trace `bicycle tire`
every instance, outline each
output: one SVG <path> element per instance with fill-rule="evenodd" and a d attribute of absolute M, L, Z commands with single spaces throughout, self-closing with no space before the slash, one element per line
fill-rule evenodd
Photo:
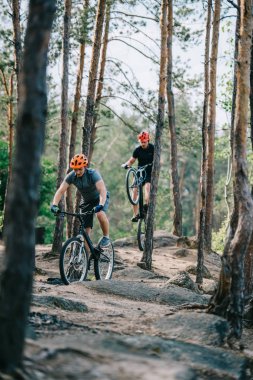
<path fill-rule="evenodd" d="M 107 280 L 111 279 L 113 271 L 114 265 L 114 248 L 112 243 L 111 241 L 109 246 L 104 248 L 100 248 L 99 257 L 95 257 L 94 260 L 94 271 L 96 280 Z"/>
<path fill-rule="evenodd" d="M 85 248 L 84 243 L 80 239 L 76 237 L 72 237 L 65 242 L 62 248 L 60 256 L 59 265 L 60 273 L 62 281 L 67 285 L 73 282 L 78 282 L 83 281 L 86 279 L 88 268 L 88 255 Z"/>
<path fill-rule="evenodd" d="M 132 205 L 137 205 L 139 201 L 140 191 L 139 193 L 138 179 L 136 171 L 134 168 L 131 168 L 127 171 L 125 185 L 126 183 L 126 189 L 127 195 L 129 200 Z M 135 200 L 133 197 L 133 191 L 136 187 L 138 191 L 137 197 Z"/>
<path fill-rule="evenodd" d="M 142 251 L 144 250 L 144 245 L 145 233 L 146 223 L 145 225 L 145 220 L 146 219 L 142 218 L 138 220 L 137 235 L 137 241 L 139 250 Z"/>

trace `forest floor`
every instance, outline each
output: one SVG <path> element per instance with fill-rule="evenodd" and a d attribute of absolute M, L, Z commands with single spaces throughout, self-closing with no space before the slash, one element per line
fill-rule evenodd
<path fill-rule="evenodd" d="M 36 272 L 34 278 L 33 299 L 29 317 L 24 359 L 24 369 L 18 378 L 37 380 L 45 379 L 130 380 L 210 380 L 253 379 L 253 330 L 245 328 L 242 341 L 244 347 L 240 350 L 232 349 L 227 345 L 228 324 L 225 319 L 206 313 L 206 307 L 217 282 L 220 269 L 220 256 L 214 252 L 205 259 L 206 272 L 202 291 L 195 286 L 196 249 L 190 248 L 165 231 L 158 231 L 155 235 L 152 271 L 145 271 L 137 266 L 142 254 L 138 249 L 133 238 L 125 238 L 115 242 L 115 270 L 111 281 L 95 281 L 91 274 L 90 281 L 67 285 L 61 284 L 58 267 L 58 257 L 52 256 L 49 245 L 36 245 Z"/>

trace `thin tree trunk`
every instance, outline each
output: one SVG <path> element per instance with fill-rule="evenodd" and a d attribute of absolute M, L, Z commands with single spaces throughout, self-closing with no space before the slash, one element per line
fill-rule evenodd
<path fill-rule="evenodd" d="M 160 64 L 159 87 L 158 109 L 157 122 L 155 136 L 154 155 L 151 178 L 150 201 L 147 215 L 144 248 L 143 256 L 139 265 L 143 268 L 151 270 L 152 265 L 153 235 L 156 200 L 160 170 L 161 142 L 162 133 L 164 125 L 165 103 L 166 77 L 166 64 L 167 56 L 166 41 L 168 46 L 169 42 L 167 39 L 167 22 L 168 0 L 163 0 L 161 6 L 161 14 L 160 18 L 161 28 L 161 41 Z"/>
<path fill-rule="evenodd" d="M 210 60 L 210 93 L 209 102 L 208 119 L 207 142 L 207 157 L 206 180 L 206 204 L 205 211 L 206 209 L 205 220 L 205 246 L 207 253 L 211 252 L 212 238 L 213 205 L 214 191 L 214 147 L 215 135 L 216 113 L 216 88 L 217 66 L 218 45 L 219 37 L 220 13 L 220 0 L 215 0 L 215 6 L 213 20 L 212 42 L 212 46 Z"/>
<path fill-rule="evenodd" d="M 28 22 L 25 40 L 24 61 L 20 83 L 23 97 L 19 110 L 17 122 L 15 152 L 15 159 L 13 165 L 13 174 L 10 185 L 10 192 L 7 205 L 8 221 L 5 232 L 5 268 L 1 276 L 0 297 L 0 342 L 0 371 L 14 373 L 15 369 L 21 365 L 23 353 L 26 326 L 32 291 L 32 283 L 35 253 L 35 221 L 39 199 L 40 167 L 40 161 L 43 150 L 47 107 L 46 80 L 47 51 L 55 9 L 55 0 L 32 0 L 30 4 Z"/>
<path fill-rule="evenodd" d="M 7 112 L 8 134 L 8 167 L 7 180 L 5 192 L 5 196 L 3 212 L 3 225 L 5 225 L 6 221 L 6 207 L 8 194 L 9 184 L 11 179 L 12 171 L 13 149 L 14 132 L 13 113 L 13 94 L 14 90 L 13 79 L 14 75 L 13 72 L 10 76 L 9 81 L 9 85 L 8 85 L 6 77 L 3 71 L 1 70 L 2 77 L 3 83 L 5 90 L 6 95 L 8 98 Z"/>
<path fill-rule="evenodd" d="M 250 120 L 251 130 L 250 128 L 251 134 L 250 132 L 251 139 L 251 143 L 252 149 L 253 151 L 253 44 L 251 47 L 251 58 L 250 75 Z M 253 37 L 252 35 L 252 39 L 253 41 Z"/>
<path fill-rule="evenodd" d="M 245 297 L 249 297 L 250 295 L 252 298 L 253 290 L 253 234 L 252 232 L 250 243 L 246 254 L 245 261 Z M 251 143 L 252 149 L 253 151 L 253 36 L 252 34 L 251 41 L 251 51 L 250 72 L 250 121 L 251 139 Z M 251 192 L 253 196 L 253 187 L 251 191 Z"/>
<path fill-rule="evenodd" d="M 82 40 L 80 44 L 79 51 L 79 63 L 77 75 L 76 84 L 72 114 L 70 133 L 69 159 L 69 163 L 70 162 L 75 153 L 76 145 L 76 141 L 77 129 L 79 113 L 83 75 L 85 57 L 86 41 L 86 37 L 87 31 L 83 29 L 83 35 Z M 73 187 L 69 186 L 67 190 L 66 197 L 66 207 L 69 213 L 74 211 L 73 202 Z M 72 235 L 73 225 L 72 227 L 73 219 L 70 215 L 67 218 L 67 225 L 66 234 L 68 238 Z M 84 12 L 87 13 L 89 5 L 89 0 L 84 0 Z"/>
<path fill-rule="evenodd" d="M 210 52 L 210 35 L 211 27 L 212 5 L 212 0 L 208 0 L 207 11 L 206 29 L 205 46 L 205 52 L 204 75 L 204 96 L 203 107 L 202 130 L 202 160 L 201 165 L 200 188 L 201 201 L 199 217 L 198 236 L 198 253 L 196 277 L 196 283 L 201 284 L 203 283 L 203 267 L 204 263 L 205 241 L 205 224 L 206 202 L 206 175 L 207 145 L 207 119 L 208 109 L 209 87 L 209 70 L 210 62 L 209 64 Z"/>
<path fill-rule="evenodd" d="M 94 149 L 94 145 L 96 137 L 96 133 L 97 127 L 96 127 L 98 115 L 99 107 L 102 95 L 103 88 L 104 82 L 104 74 L 105 70 L 106 60 L 108 41 L 109 32 L 110 20 L 110 12 L 111 4 L 110 0 L 107 4 L 106 9 L 106 13 L 105 24 L 103 40 L 102 44 L 102 48 L 100 64 L 99 77 L 95 101 L 95 112 L 94 116 L 92 129 L 91 133 L 90 154 L 90 158 L 91 160 Z"/>
<path fill-rule="evenodd" d="M 98 0 L 96 19 L 95 29 L 92 48 L 91 62 L 90 67 L 88 82 L 88 86 L 86 104 L 84 125 L 83 129 L 82 148 L 83 153 L 90 158 L 90 152 L 91 132 L 93 124 L 95 108 L 95 97 L 97 76 L 101 46 L 101 42 L 102 36 L 104 19 L 105 15 L 106 0 Z"/>
<path fill-rule="evenodd" d="M 168 56 L 167 71 L 167 90 L 168 112 L 168 117 L 170 133 L 171 147 L 171 176 L 173 195 L 174 210 L 173 223 L 173 229 L 172 233 L 177 236 L 182 236 L 182 209 L 180 193 L 179 180 L 177 165 L 178 163 L 177 147 L 176 130 L 175 115 L 174 96 L 172 88 L 172 67 L 173 63 L 172 54 L 172 48 L 173 26 L 173 0 L 168 1 L 168 37 L 167 52 Z"/>
<path fill-rule="evenodd" d="M 20 0 L 12 0 L 12 6 L 13 12 L 12 16 L 13 24 L 14 48 L 15 64 L 16 79 L 17 93 L 17 103 L 19 102 L 20 96 L 20 88 L 19 84 L 20 78 L 21 65 L 22 53 L 21 34 L 20 21 Z"/>
<path fill-rule="evenodd" d="M 222 258 L 222 266 L 219 278 L 218 286 L 217 290 L 210 300 L 209 305 L 209 310 L 220 315 L 225 316 L 229 302 L 230 287 L 231 279 L 231 267 L 229 253 L 231 242 L 235 234 L 236 228 L 237 230 L 238 220 L 239 205 L 236 198 L 235 183 L 233 177 L 233 210 L 231 214 L 223 253 Z M 234 55 L 235 59 L 234 66 L 234 77 L 233 92 L 232 101 L 231 124 L 230 142 L 231 146 L 231 154 L 233 158 L 234 135 L 235 107 L 236 96 L 237 80 L 237 74 L 238 66 L 237 62 L 238 54 L 238 47 L 240 28 L 240 0 L 238 0 L 238 5 L 237 18 L 235 32 L 235 51 Z M 233 175 L 234 178 L 234 172 Z"/>
<path fill-rule="evenodd" d="M 63 58 L 62 81 L 61 106 L 61 133 L 60 137 L 59 158 L 59 164 L 57 178 L 57 187 L 58 189 L 64 179 L 66 171 L 67 163 L 68 130 L 68 88 L 69 52 L 69 44 L 70 28 L 71 14 L 72 0 L 65 0 L 64 24 L 63 41 Z M 59 253 L 61 249 L 63 238 L 64 219 L 60 217 L 56 219 L 52 248 L 52 253 L 55 254 Z M 59 205 L 60 209 L 64 210 L 64 199 L 60 200 Z"/>

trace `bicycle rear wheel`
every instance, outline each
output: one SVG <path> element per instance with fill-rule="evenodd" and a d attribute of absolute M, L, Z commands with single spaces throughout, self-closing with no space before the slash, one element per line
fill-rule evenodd
<path fill-rule="evenodd" d="M 138 247 L 140 251 L 143 251 L 144 249 L 145 230 L 146 227 L 145 220 L 146 219 L 142 218 L 138 220 L 137 237 Z"/>
<path fill-rule="evenodd" d="M 111 241 L 109 246 L 104 248 L 99 248 L 99 252 L 97 253 L 97 257 L 94 258 L 94 269 L 96 280 L 107 280 L 111 279 L 113 271 L 114 265 L 114 248 L 112 243 Z"/>
<path fill-rule="evenodd" d="M 85 281 L 88 269 L 88 256 L 83 242 L 77 237 L 74 237 L 67 240 L 63 246 L 61 251 L 59 265 L 60 273 L 62 281 L 67 285 L 73 282 Z"/>
<path fill-rule="evenodd" d="M 139 201 L 139 192 L 138 179 L 136 171 L 134 168 L 130 168 L 127 172 L 126 177 L 126 189 L 127 195 L 129 200 L 132 205 L 137 205 Z M 136 200 L 135 197 L 134 190 L 136 190 L 137 194 Z"/>

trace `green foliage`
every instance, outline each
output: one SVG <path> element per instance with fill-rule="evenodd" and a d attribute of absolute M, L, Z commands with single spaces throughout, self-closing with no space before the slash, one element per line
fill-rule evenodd
<path fill-rule="evenodd" d="M 39 209 L 37 221 L 36 225 L 39 227 L 45 227 L 45 243 L 51 243 L 53 230 L 54 228 L 55 220 L 50 210 L 50 205 L 54 195 L 56 188 L 56 176 L 57 172 L 55 163 L 45 158 L 44 158 L 42 162 L 42 176 L 40 190 L 40 196 Z"/>
<path fill-rule="evenodd" d="M 228 223 L 227 219 L 226 221 L 223 221 L 220 228 L 217 232 L 213 232 L 212 237 L 212 249 L 216 252 L 222 254 L 224 249 L 225 242 L 227 229 Z"/>

